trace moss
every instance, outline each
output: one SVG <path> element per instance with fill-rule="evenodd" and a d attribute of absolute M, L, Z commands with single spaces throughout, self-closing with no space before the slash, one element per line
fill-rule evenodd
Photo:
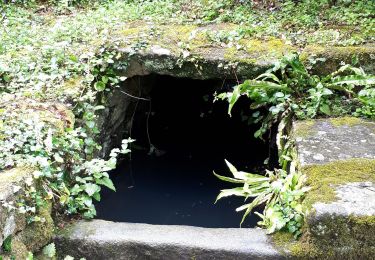
<path fill-rule="evenodd" d="M 303 236 L 299 240 L 295 240 L 291 234 L 284 232 L 279 232 L 272 235 L 272 240 L 278 250 L 287 256 L 299 259 L 343 259 L 344 256 L 347 259 L 370 259 L 374 255 L 375 249 L 373 242 L 375 234 L 375 216 L 351 216 L 348 218 L 337 216 L 328 216 L 321 224 L 325 229 L 325 233 L 322 235 L 316 233 L 313 228 L 309 229 L 306 225 L 306 230 Z"/>
<path fill-rule="evenodd" d="M 37 213 L 44 221 L 38 222 L 34 222 L 28 225 L 21 233 L 22 241 L 25 244 L 29 251 L 35 252 L 48 243 L 52 238 L 54 231 L 54 224 L 53 220 L 51 216 L 52 207 L 52 203 L 46 201 L 45 205 L 40 207 Z"/>
<path fill-rule="evenodd" d="M 172 25 L 168 26 L 164 26 L 160 28 L 160 30 L 161 36 L 154 39 L 152 43 L 160 45 L 162 47 L 170 50 L 177 55 L 179 55 L 180 49 L 178 45 L 179 42 L 181 42 L 189 44 L 191 40 L 190 39 L 191 36 L 193 31 L 197 29 L 198 27 L 194 25 Z M 198 47 L 191 45 L 190 48 L 196 49 Z"/>
<path fill-rule="evenodd" d="M 271 61 L 276 60 L 280 58 L 284 55 L 290 52 L 295 51 L 294 47 L 287 45 L 280 39 L 274 38 L 271 38 L 262 40 L 256 39 L 241 39 L 239 42 L 240 45 L 244 47 L 244 50 L 239 50 L 235 47 L 226 48 L 224 54 L 224 58 L 229 61 L 237 61 L 245 63 L 253 64 L 259 62 L 265 61 L 271 63 Z"/>
<path fill-rule="evenodd" d="M 250 64 L 254 64 L 258 61 L 256 60 L 258 59 L 250 57 L 242 52 L 237 50 L 236 47 L 229 47 L 231 48 L 226 48 L 224 54 L 224 59 L 228 61 L 236 62 L 240 62 Z"/>
<path fill-rule="evenodd" d="M 336 200 L 336 194 L 334 188 L 334 186 L 352 182 L 375 181 L 375 160 L 367 159 L 350 159 L 352 160 L 338 161 L 322 165 L 305 166 L 302 170 L 308 177 L 308 184 L 311 188 L 304 201 L 304 206 L 309 209 L 315 202 L 330 202 Z"/>
<path fill-rule="evenodd" d="M 307 137 L 312 135 L 315 133 L 314 129 L 315 121 L 313 120 L 304 120 L 302 121 L 298 121 L 295 125 L 294 129 L 294 133 L 293 133 L 295 137 Z"/>
<path fill-rule="evenodd" d="M 17 235 L 12 241 L 11 245 L 12 249 L 11 253 L 15 258 L 16 259 L 26 259 L 26 258 L 28 254 L 28 250 L 24 243 L 21 240 Z"/>
<path fill-rule="evenodd" d="M 350 218 L 352 222 L 353 222 L 360 225 L 364 225 L 368 226 L 375 227 L 375 216 L 363 216 L 359 217 L 352 217 Z"/>
<path fill-rule="evenodd" d="M 246 41 L 245 46 L 247 52 L 252 53 L 256 53 L 265 52 L 265 51 L 270 54 L 272 54 L 276 56 L 282 56 L 285 52 L 289 52 L 293 49 L 291 46 L 285 45 L 283 41 L 280 39 L 275 38 L 271 38 L 267 40 L 263 40 L 251 39 Z"/>
<path fill-rule="evenodd" d="M 375 51 L 375 45 L 373 44 L 362 46 L 357 46 L 335 47 L 334 46 L 328 47 L 324 47 L 316 45 L 310 45 L 304 48 L 300 56 L 302 61 L 307 61 L 309 57 L 322 57 L 326 59 L 323 66 L 321 63 L 314 65 L 313 72 L 319 75 L 327 75 L 327 74 L 337 70 L 339 67 L 341 62 L 346 62 L 344 63 L 351 64 L 353 56 L 357 56 L 361 62 L 361 66 L 369 72 L 373 72 L 375 68 L 373 60 L 373 54 Z"/>
<path fill-rule="evenodd" d="M 29 167 L 17 167 L 19 168 L 14 168 L 7 170 L 2 171 L 0 181 L 0 192 L 6 194 L 7 191 L 9 191 L 9 186 L 13 183 L 17 183 L 21 181 L 23 179 L 29 176 L 30 176 L 33 171 L 33 168 Z"/>
<path fill-rule="evenodd" d="M 58 90 L 60 93 L 71 98 L 75 98 L 79 96 L 82 92 L 84 87 L 85 87 L 83 83 L 83 77 L 74 77 L 76 78 L 72 78 L 64 82 L 64 83 Z"/>
<path fill-rule="evenodd" d="M 313 216 L 314 212 L 310 212 L 312 218 L 312 222 L 309 220 L 305 223 L 303 235 L 297 242 L 290 234 L 281 232 L 277 233 L 272 236 L 273 241 L 279 250 L 289 256 L 299 259 L 343 259 L 369 259 L 375 254 L 375 248 L 373 242 L 375 235 L 375 216 L 354 216 L 352 215 L 348 217 L 335 215 L 329 215 L 320 217 L 317 223 Z M 304 208 L 311 209 L 312 205 L 317 202 L 330 202 L 336 200 L 335 186 L 352 182 L 375 181 L 375 160 L 367 159 L 350 159 L 352 160 L 340 161 L 320 165 L 307 166 L 301 169 L 308 177 L 308 184 L 311 188 L 304 201 Z M 349 123 L 345 121 L 339 121 L 339 123 Z"/>
<path fill-rule="evenodd" d="M 135 27 L 133 28 L 127 28 L 121 31 L 120 34 L 123 36 L 127 37 L 132 36 L 136 36 L 140 33 L 143 28 L 141 27 Z"/>
<path fill-rule="evenodd" d="M 329 119 L 330 122 L 333 126 L 338 127 L 345 125 L 350 126 L 358 125 L 362 123 L 362 120 L 358 118 L 354 117 L 350 117 L 349 116 L 345 117 L 333 118 Z"/>
<path fill-rule="evenodd" d="M 179 54 L 180 48 L 178 45 L 179 42 L 189 44 L 190 51 L 194 54 L 198 54 L 202 55 L 213 52 L 216 53 L 216 50 L 223 48 L 215 42 L 212 42 L 207 33 L 212 31 L 223 34 L 232 32 L 237 27 L 230 24 L 223 24 L 214 26 L 199 27 L 195 25 L 176 25 L 159 26 L 156 28 L 157 32 L 153 32 L 151 37 L 147 37 L 148 45 L 159 45 L 164 48 L 171 50 L 175 54 Z M 241 39 L 238 43 L 245 48 L 243 50 L 238 50 L 234 47 L 226 48 L 224 51 L 224 58 L 229 61 L 236 61 L 248 63 L 254 63 L 261 58 L 265 60 L 271 59 L 275 60 L 281 57 L 282 55 L 296 49 L 291 46 L 285 44 L 281 39 L 274 38 L 270 38 L 265 40 L 249 39 Z M 125 36 L 130 39 L 130 43 L 135 41 L 138 35 L 143 32 L 147 35 L 150 28 L 142 24 L 140 27 L 134 28 L 127 28 L 121 31 L 120 35 Z"/>
<path fill-rule="evenodd" d="M 303 258 L 301 259 L 315 257 L 319 255 L 319 249 L 313 244 L 309 242 L 309 236 L 305 234 L 298 240 L 295 239 L 291 233 L 280 231 L 272 235 L 272 241 L 277 249 L 285 256 L 293 256 L 293 258 Z"/>

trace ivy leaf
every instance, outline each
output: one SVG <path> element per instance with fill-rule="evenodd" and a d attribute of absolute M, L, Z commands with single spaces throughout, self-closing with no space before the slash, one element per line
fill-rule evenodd
<path fill-rule="evenodd" d="M 53 243 L 49 244 L 43 248 L 43 254 L 51 258 L 55 256 L 56 254 L 56 250 L 55 245 L 56 244 Z"/>
<path fill-rule="evenodd" d="M 60 155 L 56 153 L 55 155 L 54 153 L 54 159 L 57 161 L 55 162 L 63 163 L 64 161 L 64 160 Z"/>
<path fill-rule="evenodd" d="M 101 200 L 101 196 L 99 192 L 97 192 L 93 194 L 93 198 L 97 201 L 100 201 Z"/>
<path fill-rule="evenodd" d="M 98 185 L 90 183 L 86 183 L 88 184 L 85 184 L 85 189 L 84 189 L 85 191 L 90 197 L 94 195 L 93 194 L 99 191 L 100 191 L 100 187 Z"/>
<path fill-rule="evenodd" d="M 107 177 L 105 177 L 101 179 L 97 179 L 96 182 L 97 184 L 105 186 L 110 189 L 114 191 L 116 191 L 116 189 L 111 179 Z"/>
<path fill-rule="evenodd" d="M 93 121 L 86 121 L 86 124 L 88 128 L 93 129 L 95 126 L 95 122 Z"/>
<path fill-rule="evenodd" d="M 107 76 L 102 76 L 101 81 L 105 84 L 107 84 L 109 79 Z"/>
<path fill-rule="evenodd" d="M 105 86 L 106 86 L 104 82 L 100 81 L 99 81 L 94 84 L 94 88 L 98 91 L 102 91 L 105 90 Z"/>

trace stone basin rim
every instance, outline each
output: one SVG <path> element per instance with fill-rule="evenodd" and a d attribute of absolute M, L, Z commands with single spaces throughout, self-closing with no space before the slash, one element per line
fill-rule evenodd
<path fill-rule="evenodd" d="M 271 237 L 267 236 L 265 230 L 258 228 L 210 228 L 179 225 L 158 225 L 138 223 L 117 222 L 95 219 L 93 220 L 80 220 L 74 223 L 67 228 L 56 235 L 55 242 L 59 251 L 77 257 L 88 257 L 88 259 L 99 259 L 105 255 L 108 259 L 149 259 L 147 256 L 154 256 L 150 259 L 192 259 L 191 257 L 196 256 L 203 259 L 283 259 L 284 257 L 271 242 Z M 69 251 L 72 246 L 79 250 L 73 251 Z M 162 258 L 167 256 L 173 258 Z"/>

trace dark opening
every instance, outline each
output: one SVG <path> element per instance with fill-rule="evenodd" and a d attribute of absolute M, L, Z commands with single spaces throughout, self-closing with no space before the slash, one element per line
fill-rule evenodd
<path fill-rule="evenodd" d="M 257 127 L 249 126 L 243 119 L 243 113 L 249 110 L 249 101 L 244 98 L 235 106 L 232 118 L 227 115 L 228 104 L 223 101 L 213 102 L 213 93 L 234 84 L 220 80 L 196 80 L 153 75 L 154 79 L 150 96 L 152 101 L 148 130 L 152 145 L 157 148 L 150 153 L 150 146 L 147 133 L 147 120 L 150 104 L 146 101 L 139 101 L 132 126 L 132 137 L 136 140 L 132 148 L 131 160 L 125 160 L 116 170 L 110 173 L 118 192 L 104 191 L 101 202 L 97 206 L 98 218 L 115 221 L 160 224 L 188 225 L 206 227 L 239 227 L 243 212 L 236 213 L 235 209 L 243 204 L 244 198 L 232 197 L 223 199 L 214 204 L 216 197 L 221 189 L 234 187 L 235 184 L 229 184 L 217 179 L 213 174 L 213 170 L 222 175 L 231 176 L 223 159 L 227 159 L 239 169 L 250 172 L 260 172 L 264 166 L 263 162 L 268 156 L 268 144 L 252 136 Z M 259 219 L 254 215 L 250 215 L 242 227 L 254 227 Z"/>

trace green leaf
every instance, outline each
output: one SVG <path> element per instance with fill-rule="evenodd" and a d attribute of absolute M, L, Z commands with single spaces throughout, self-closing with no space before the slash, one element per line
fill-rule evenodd
<path fill-rule="evenodd" d="M 248 173 L 240 171 L 237 170 L 229 161 L 225 160 L 226 163 L 229 169 L 233 175 L 236 179 L 245 180 L 247 181 L 245 182 L 259 182 L 264 181 L 270 179 L 267 177 L 265 177 L 261 175 Z"/>
<path fill-rule="evenodd" d="M 103 177 L 105 178 L 97 179 L 96 182 L 97 184 L 106 186 L 108 188 L 114 191 L 116 191 L 116 189 L 111 179 L 107 177 Z"/>
<path fill-rule="evenodd" d="M 87 121 L 85 122 L 86 126 L 90 129 L 93 129 L 95 126 L 95 122 L 93 121 Z"/>
<path fill-rule="evenodd" d="M 279 230 L 280 230 L 287 224 L 288 220 L 284 218 L 284 217 L 283 213 L 277 210 L 275 210 L 271 207 L 266 210 L 266 215 L 269 220 L 269 225 L 267 228 L 267 233 L 270 234 L 271 234 Z"/>
<path fill-rule="evenodd" d="M 85 184 L 85 188 L 84 190 L 90 197 L 94 195 L 93 194 L 99 191 L 100 189 L 100 187 L 98 185 L 90 183 L 86 183 L 88 184 Z"/>
<path fill-rule="evenodd" d="M 7 236 L 3 242 L 2 247 L 5 253 L 6 252 L 11 252 L 12 250 L 12 236 L 10 235 L 8 236 Z"/>
<path fill-rule="evenodd" d="M 225 162 L 227 166 L 233 175 L 236 175 L 234 174 L 238 171 L 237 170 L 230 162 L 225 159 Z"/>
<path fill-rule="evenodd" d="M 64 160 L 60 155 L 56 153 L 56 154 L 53 155 L 54 158 L 56 162 L 63 163 L 64 161 Z"/>
<path fill-rule="evenodd" d="M 76 58 L 76 56 L 72 54 L 72 55 L 69 56 L 69 59 L 74 62 L 78 62 L 79 60 L 77 56 Z"/>
<path fill-rule="evenodd" d="M 106 109 L 105 108 L 105 106 L 101 105 L 97 105 L 99 106 L 95 106 L 94 109 L 95 111 L 100 110 Z"/>
<path fill-rule="evenodd" d="M 242 187 L 236 187 L 238 188 L 227 189 L 221 190 L 221 191 L 217 197 L 215 201 L 215 203 L 219 200 L 224 197 L 233 196 L 242 196 L 242 197 L 246 196 L 246 193 L 244 192 Z"/>
<path fill-rule="evenodd" d="M 215 176 L 221 180 L 228 182 L 235 183 L 242 183 L 246 182 L 244 180 L 240 180 L 233 178 L 228 177 L 219 175 L 214 172 L 213 172 Z"/>
<path fill-rule="evenodd" d="M 342 84 L 353 85 L 362 86 L 371 85 L 375 84 L 375 76 L 373 75 L 349 75 L 347 76 L 340 76 L 333 78 L 330 84 L 331 85 L 344 85 Z"/>
<path fill-rule="evenodd" d="M 280 83 L 280 81 L 276 75 L 272 73 L 264 73 L 260 75 L 255 79 L 257 80 L 261 79 L 262 80 L 271 79 L 276 82 L 279 83 Z"/>
<path fill-rule="evenodd" d="M 97 91 L 101 91 L 105 90 L 106 85 L 105 83 L 101 81 L 97 81 L 94 85 L 94 87 Z"/>
<path fill-rule="evenodd" d="M 28 255 L 26 256 L 26 260 L 34 260 L 34 257 L 32 252 L 28 252 Z M 0 260 L 2 260 L 2 258 L 0 258 Z"/>
<path fill-rule="evenodd" d="M 241 94 L 240 95 L 241 89 L 241 85 L 239 85 L 235 87 L 232 93 L 229 101 L 228 114 L 231 115 L 231 111 L 233 107 L 239 98 Z"/>
<path fill-rule="evenodd" d="M 102 76 L 101 81 L 105 84 L 107 84 L 109 79 L 107 76 Z"/>
<path fill-rule="evenodd" d="M 331 110 L 329 105 L 327 104 L 322 104 L 319 109 L 320 111 L 326 115 L 329 115 L 327 116 L 331 115 Z"/>
<path fill-rule="evenodd" d="M 55 245 L 56 244 L 53 243 L 49 244 L 43 248 L 43 254 L 51 258 L 55 256 L 56 254 L 56 250 Z"/>
<path fill-rule="evenodd" d="M 241 221 L 240 226 L 241 226 L 246 218 L 250 213 L 256 206 L 260 205 L 271 198 L 272 194 L 270 194 L 266 192 L 264 192 L 255 198 L 251 203 L 247 204 L 244 205 L 236 209 L 237 212 L 246 209 L 246 211 L 243 216 Z"/>
<path fill-rule="evenodd" d="M 101 197 L 100 192 L 97 192 L 93 194 L 93 198 L 97 201 L 100 201 L 101 199 Z"/>

